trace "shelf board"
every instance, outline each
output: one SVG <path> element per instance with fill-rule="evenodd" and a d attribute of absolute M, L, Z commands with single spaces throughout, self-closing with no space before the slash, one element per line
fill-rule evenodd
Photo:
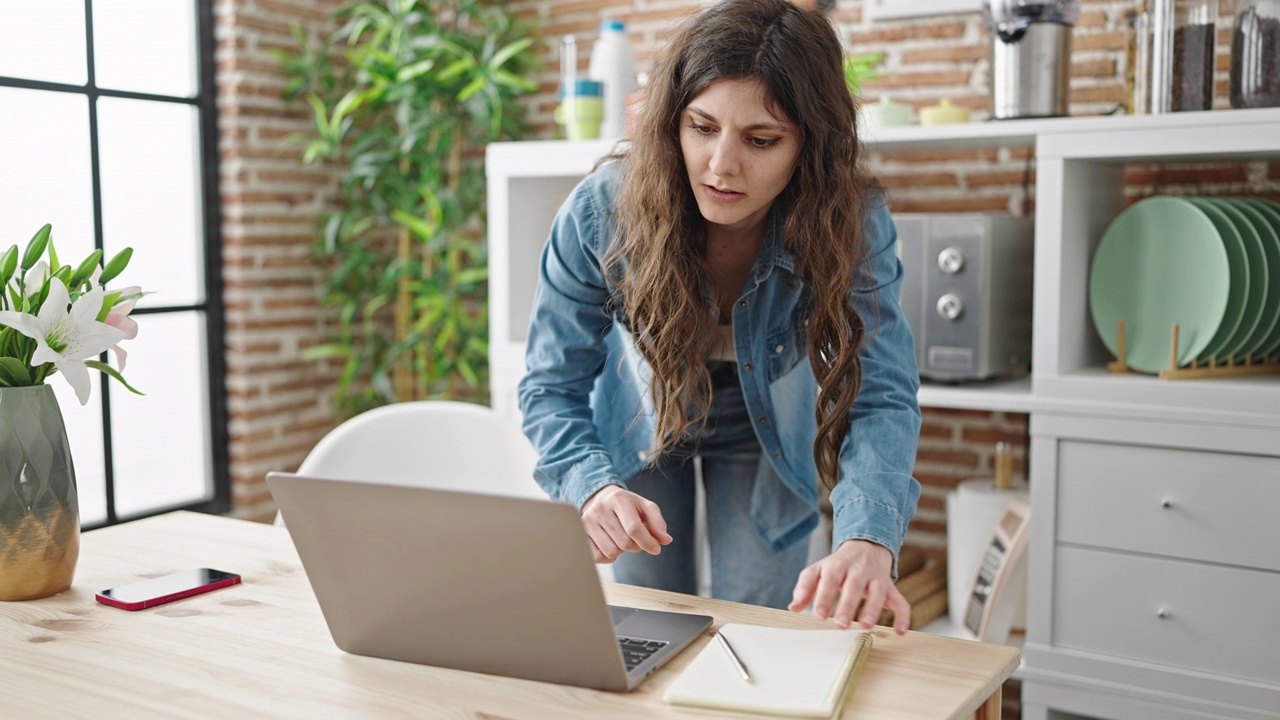
<path fill-rule="evenodd" d="M 1266 428 L 1280 428 L 1280 375 L 1194 380 L 1162 380 L 1154 376 L 1138 374 L 1113 374 L 1101 368 L 1088 368 L 1057 376 L 1036 376 L 1036 403 L 1039 410 L 1119 416 L 1141 416 L 1187 422 L 1204 422 Z"/>
<path fill-rule="evenodd" d="M 918 394 L 919 404 L 923 407 L 935 408 L 980 410 L 1027 413 L 1037 409 L 1031 390 L 1031 379 L 1025 376 L 1020 378 L 974 382 L 959 384 L 945 384 L 923 381 Z"/>
<path fill-rule="evenodd" d="M 1091 145 L 1092 138 L 1072 138 L 1073 135 L 1097 135 L 1100 139 L 1119 133 L 1146 134 L 1212 128 L 1246 128 L 1280 123 L 1280 109 L 1232 110 L 1174 113 L 1155 115 L 1126 115 L 978 121 L 967 123 L 924 126 L 919 125 L 870 128 L 864 131 L 860 140 L 868 151 L 912 152 L 918 151 L 996 148 L 1035 148 L 1040 136 L 1052 136 L 1056 140 L 1051 150 L 1063 147 L 1070 156 L 1072 147 L 1080 141 Z M 1175 153 L 1186 148 L 1173 147 L 1168 150 Z"/>

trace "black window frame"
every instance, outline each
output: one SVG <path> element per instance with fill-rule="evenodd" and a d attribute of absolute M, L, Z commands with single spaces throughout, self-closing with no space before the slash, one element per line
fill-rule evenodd
<path fill-rule="evenodd" d="M 99 150 L 97 100 L 104 97 L 174 103 L 198 108 L 200 134 L 201 190 L 204 235 L 203 258 L 204 302 L 188 305 L 135 308 L 132 315 L 169 314 L 183 312 L 204 312 L 205 321 L 206 367 L 209 416 L 209 445 L 213 495 L 211 499 L 172 506 L 157 507 L 121 520 L 116 511 L 111 419 L 111 384 L 104 375 L 100 384 L 103 419 L 103 438 L 106 504 L 106 521 L 81 526 L 84 531 L 178 510 L 225 514 L 231 507 L 227 410 L 225 346 L 225 314 L 223 298 L 220 171 L 213 0 L 192 0 L 195 7 L 198 80 L 195 97 L 186 98 L 101 88 L 96 87 L 93 28 L 93 0 L 84 0 L 87 78 L 84 86 L 0 76 L 0 87 L 40 90 L 80 95 L 87 98 L 95 249 L 103 249 L 102 202 Z M 104 352 L 100 358 L 105 362 L 108 355 Z"/>

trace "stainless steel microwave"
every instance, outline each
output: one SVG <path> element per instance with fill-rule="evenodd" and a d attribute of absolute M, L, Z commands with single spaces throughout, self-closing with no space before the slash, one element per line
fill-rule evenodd
<path fill-rule="evenodd" d="M 983 213 L 901 213 L 893 216 L 898 235 L 898 254 L 904 269 L 900 303 L 913 332 L 921 379 L 953 382 L 984 379 L 1026 373 L 1030 370 L 1034 219 Z"/>

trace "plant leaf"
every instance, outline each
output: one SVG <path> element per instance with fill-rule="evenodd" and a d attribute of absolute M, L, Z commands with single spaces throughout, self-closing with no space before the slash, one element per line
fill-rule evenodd
<path fill-rule="evenodd" d="M 26 365 L 15 357 L 0 357 L 0 386 L 9 387 L 24 387 L 32 385 L 32 379 Z"/>
<path fill-rule="evenodd" d="M 530 47 L 533 43 L 533 38 L 526 37 L 508 44 L 497 51 L 489 60 L 487 64 L 490 71 L 496 71 L 502 68 L 503 65 L 513 57 Z"/>
<path fill-rule="evenodd" d="M 121 383 L 124 387 L 133 393 L 139 395 L 146 395 L 130 385 L 116 369 L 100 361 L 94 360 L 84 360 L 85 365 L 102 372 Z"/>

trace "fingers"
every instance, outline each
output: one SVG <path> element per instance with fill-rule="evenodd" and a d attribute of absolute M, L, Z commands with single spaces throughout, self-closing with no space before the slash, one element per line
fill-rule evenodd
<path fill-rule="evenodd" d="M 878 580 L 872 580 L 866 584 L 864 593 L 860 593 L 863 602 L 862 609 L 858 617 L 859 624 L 865 629 L 869 629 L 875 625 L 878 620 L 885 603 L 887 589 L 884 583 Z M 849 607 L 849 616 L 851 619 L 855 608 Z"/>
<path fill-rule="evenodd" d="M 809 606 L 815 592 L 820 571 L 820 564 L 815 563 L 806 568 L 800 574 L 793 592 L 793 598 L 787 609 L 793 612 L 801 612 Z"/>
<path fill-rule="evenodd" d="M 640 505 L 642 516 L 650 533 L 662 545 L 670 544 L 674 538 L 667 532 L 667 525 L 657 504 L 642 497 Z"/>
<path fill-rule="evenodd" d="M 821 619 L 827 619 L 832 610 L 835 606 L 837 598 L 840 593 L 842 579 L 832 567 L 828 566 L 820 573 L 813 602 L 813 614 Z"/>
<path fill-rule="evenodd" d="M 911 625 L 911 608 L 909 603 L 896 587 L 891 586 L 887 596 L 887 607 L 894 612 L 894 621 L 893 625 L 895 632 L 899 635 L 904 635 Z"/>
<path fill-rule="evenodd" d="M 871 628 L 877 623 L 883 610 L 888 609 L 894 612 L 894 630 L 903 635 L 910 627 L 911 612 L 910 605 L 893 584 L 891 578 L 892 555 L 882 545 L 861 541 L 847 541 L 835 552 L 801 572 L 788 607 L 791 611 L 802 611 L 811 604 L 813 614 L 820 619 L 831 619 L 835 625 L 843 629 L 851 626 L 855 621 L 864 628 Z"/>
<path fill-rule="evenodd" d="M 655 555 L 659 553 L 662 545 L 668 544 L 673 540 L 666 530 L 666 524 L 659 508 L 656 504 L 618 486 L 608 486 L 598 492 L 583 505 L 583 524 L 592 543 L 593 558 L 598 562 L 611 562 L 625 552 L 643 551 Z"/>

